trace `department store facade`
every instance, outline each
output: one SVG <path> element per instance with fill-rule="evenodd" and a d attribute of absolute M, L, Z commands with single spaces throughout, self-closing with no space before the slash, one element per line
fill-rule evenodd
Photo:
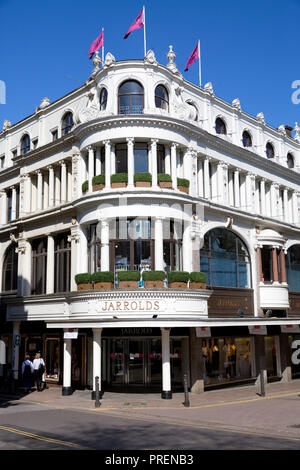
<path fill-rule="evenodd" d="M 300 234 L 299 205 L 300 129 L 284 126 L 274 129 L 267 125 L 261 112 L 255 118 L 243 112 L 239 99 L 228 104 L 216 96 L 211 82 L 200 88 L 186 81 L 178 71 L 170 48 L 167 66 L 158 64 L 151 50 L 143 61 L 132 60 L 117 62 L 109 52 L 102 67 L 96 55 L 93 72 L 85 84 L 53 103 L 44 98 L 33 114 L 13 125 L 6 120 L 0 135 L 0 365 L 2 377 L 11 370 L 15 380 L 20 380 L 20 368 L 24 355 L 41 351 L 46 363 L 45 377 L 48 382 L 61 384 L 65 396 L 77 388 L 95 389 L 95 377 L 100 376 L 101 388 L 119 390 L 160 389 L 163 398 L 171 398 L 172 391 L 181 390 L 185 373 L 192 392 L 197 393 L 220 385 L 254 382 L 262 366 L 269 380 L 293 380 L 299 371 L 291 362 L 292 342 L 300 336 Z M 78 273 L 108 272 L 114 273 L 114 283 L 110 289 L 79 290 L 74 278 Z M 168 273 L 174 271 L 206 273 L 206 287 L 196 290 L 190 282 L 186 288 L 172 288 L 168 283 Z M 165 271 L 164 288 L 146 288 L 143 279 L 144 271 Z M 124 271 L 140 271 L 138 287 L 121 289 L 117 276 Z M 148 185 L 138 185 L 140 174 L 148 176 Z"/>

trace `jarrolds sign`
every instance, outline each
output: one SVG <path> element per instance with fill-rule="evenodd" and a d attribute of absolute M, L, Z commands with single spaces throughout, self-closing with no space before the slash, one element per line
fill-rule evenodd
<path fill-rule="evenodd" d="M 128 301 L 124 300 L 117 301 L 111 300 L 113 301 L 104 301 L 100 302 L 99 308 L 100 312 L 110 313 L 115 312 L 145 311 L 146 312 L 156 312 L 161 310 L 161 302 L 157 300 L 151 301 L 153 300 L 133 300 Z"/>

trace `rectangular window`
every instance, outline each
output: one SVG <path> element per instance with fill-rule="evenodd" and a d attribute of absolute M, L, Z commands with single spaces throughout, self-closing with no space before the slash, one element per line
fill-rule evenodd
<path fill-rule="evenodd" d="M 55 257 L 55 292 L 70 292 L 70 284 L 71 262 L 71 244 L 68 240 L 68 234 L 61 234 L 55 237 L 55 249 L 54 253 Z"/>
<path fill-rule="evenodd" d="M 116 173 L 128 173 L 127 166 L 127 145 L 125 144 L 117 144 L 116 147 L 115 151 L 116 163 Z"/>
<path fill-rule="evenodd" d="M 32 295 L 46 294 L 46 285 L 47 263 L 47 239 L 38 239 L 33 242 L 32 247 Z"/>
<path fill-rule="evenodd" d="M 54 141 L 58 139 L 58 130 L 56 129 L 57 130 L 53 130 L 52 133 L 52 141 Z"/>
<path fill-rule="evenodd" d="M 134 148 L 134 169 L 135 173 L 143 173 L 148 172 L 148 144 L 146 143 L 135 143 Z"/>

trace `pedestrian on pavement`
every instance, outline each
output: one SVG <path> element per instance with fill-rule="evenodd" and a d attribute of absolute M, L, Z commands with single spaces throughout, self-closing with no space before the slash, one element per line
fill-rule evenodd
<path fill-rule="evenodd" d="M 41 382 L 42 384 L 42 377 L 44 373 L 45 369 L 45 364 L 43 359 L 41 356 L 40 352 L 37 352 L 34 359 L 33 364 L 35 380 L 37 388 L 37 391 L 42 391 Z"/>
<path fill-rule="evenodd" d="M 30 356 L 27 354 L 25 357 L 25 359 L 22 364 L 22 374 L 24 383 L 25 393 L 29 392 L 30 394 L 31 392 L 32 381 L 32 377 L 34 370 L 33 365 L 30 359 Z"/>

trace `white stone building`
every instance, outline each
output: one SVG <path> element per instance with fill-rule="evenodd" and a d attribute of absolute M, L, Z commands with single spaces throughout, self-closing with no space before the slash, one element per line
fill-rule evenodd
<path fill-rule="evenodd" d="M 230 104 L 215 96 L 211 82 L 201 88 L 183 79 L 174 62 L 175 55 L 170 47 L 167 66 L 158 64 L 151 50 L 143 61 L 132 60 L 117 62 L 109 52 L 102 67 L 97 55 L 94 60 L 95 69 L 85 84 L 52 104 L 45 97 L 32 115 L 13 125 L 6 120 L 0 136 L 0 364 L 2 376 L 10 369 L 17 381 L 24 353 L 42 352 L 46 363 L 46 381 L 63 384 L 62 394 L 70 394 L 75 387 L 95 389 L 95 377 L 99 375 L 103 388 L 137 387 L 162 389 L 162 398 L 170 398 L 186 373 L 192 392 L 198 392 L 224 383 L 254 381 L 262 366 L 270 379 L 289 380 L 299 372 L 291 362 L 291 344 L 300 332 L 300 231 L 299 208 L 300 128 L 284 126 L 274 129 L 267 125 L 261 112 L 256 118 L 244 113 L 238 98 Z M 148 271 L 204 272 L 207 277 L 207 289 L 168 288 L 167 274 L 163 289 L 145 287 L 142 274 Z M 108 271 L 114 274 L 114 285 L 108 290 L 77 291 L 76 274 Z M 118 277 L 122 271 L 140 271 L 139 287 L 120 289 Z M 149 187 L 140 187 L 138 181 L 150 181 Z"/>

